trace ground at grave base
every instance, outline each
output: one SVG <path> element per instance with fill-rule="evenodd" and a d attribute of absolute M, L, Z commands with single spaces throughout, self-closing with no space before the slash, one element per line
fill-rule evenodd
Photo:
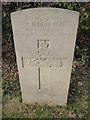
<path fill-rule="evenodd" d="M 89 116 L 88 103 L 88 88 L 89 80 L 88 71 L 88 67 L 84 62 L 78 61 L 78 62 L 74 60 L 73 64 L 71 80 L 70 88 L 69 93 L 68 101 L 68 105 L 63 107 L 64 106 L 57 106 L 39 105 L 36 104 L 32 105 L 27 105 L 22 103 L 21 96 L 19 81 L 18 79 L 3 81 L 3 118 L 87 118 Z"/>
<path fill-rule="evenodd" d="M 3 86 L 2 84 L 3 90 L 3 118 L 77 118 L 75 119 L 80 118 L 86 118 L 86 120 L 89 120 L 90 114 L 89 103 L 88 103 L 90 99 L 88 97 L 88 89 L 90 86 L 90 66 L 85 62 L 90 61 L 90 11 L 90 2 L 85 3 L 83 2 L 79 3 L 79 2 L 72 3 L 74 2 L 54 2 L 42 3 L 16 2 L 3 2 L 2 11 L 2 38 L 3 36 L 2 45 L 2 57 L 3 79 Z M 15 59 L 16 59 L 14 46 L 12 36 L 11 28 L 10 13 L 14 11 L 28 8 L 37 7 L 41 7 L 41 6 L 62 8 L 72 10 L 78 11 L 80 14 L 79 26 L 78 31 L 76 44 L 75 49 L 75 55 L 74 53 L 75 58 L 73 64 L 71 80 L 70 88 L 69 93 L 68 104 L 66 107 L 54 106 L 51 107 L 47 105 L 43 105 L 45 106 L 34 104 L 36 105 L 26 105 L 22 103 L 21 98 L 20 88 L 18 76 L 17 67 Z"/>

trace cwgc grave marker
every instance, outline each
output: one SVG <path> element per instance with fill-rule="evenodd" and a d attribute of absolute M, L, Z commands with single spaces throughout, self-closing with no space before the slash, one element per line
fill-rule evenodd
<path fill-rule="evenodd" d="M 77 29 L 78 25 L 79 14 L 78 12 L 64 9 L 56 8 L 35 8 L 31 9 L 28 9 L 15 12 L 14 11 L 11 15 L 12 26 L 15 46 L 17 61 L 19 75 L 22 94 L 23 102 L 32 104 L 37 102 L 38 103 L 42 104 L 57 105 L 66 105 L 67 101 L 69 86 L 71 73 L 72 65 L 73 58 L 75 45 Z"/>

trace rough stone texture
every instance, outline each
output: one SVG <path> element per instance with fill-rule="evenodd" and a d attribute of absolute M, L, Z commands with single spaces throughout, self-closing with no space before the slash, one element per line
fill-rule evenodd
<path fill-rule="evenodd" d="M 75 43 L 78 24 L 79 14 L 78 12 L 64 9 L 56 8 L 34 8 L 32 9 L 28 9 L 20 11 L 14 12 L 11 15 L 12 24 L 14 40 L 17 59 L 18 68 L 21 87 L 23 102 L 26 103 L 32 104 L 37 102 L 37 103 L 41 104 L 58 105 L 66 105 L 67 101 L 69 86 L 71 73 L 73 57 L 74 53 Z"/>

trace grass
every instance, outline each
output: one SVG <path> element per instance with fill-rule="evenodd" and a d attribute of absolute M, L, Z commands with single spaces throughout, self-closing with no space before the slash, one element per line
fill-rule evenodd
<path fill-rule="evenodd" d="M 72 72 L 70 87 L 68 101 L 68 105 L 65 107 L 57 106 L 53 106 L 51 107 L 47 105 L 43 105 L 45 106 L 35 104 L 33 105 L 27 105 L 22 103 L 20 88 L 19 81 L 18 79 L 12 79 L 15 77 L 10 77 L 10 80 L 5 79 L 4 81 L 3 79 L 3 118 L 49 118 L 82 118 L 89 117 L 90 111 L 89 113 L 88 104 L 88 100 L 89 102 L 88 95 L 88 86 L 90 86 L 88 75 L 88 66 L 82 62 L 80 61 L 74 61 Z M 79 31 L 80 31 L 77 38 L 76 54 L 75 55 L 80 58 L 81 58 L 80 54 L 81 56 L 82 54 L 82 60 L 87 61 L 87 53 L 90 52 L 89 49 L 85 52 L 87 47 L 89 48 L 89 37 L 90 39 L 89 28 L 90 23 L 89 16 L 90 18 L 89 11 L 89 3 L 65 3 L 61 3 L 57 4 L 57 1 L 56 3 L 52 3 L 45 5 L 43 4 L 44 6 L 57 7 L 72 9 L 80 12 L 80 16 Z M 12 36 L 9 40 L 8 38 L 11 33 L 10 13 L 13 11 L 15 11 L 21 9 L 30 8 L 40 6 L 40 3 L 37 4 L 33 3 L 21 3 L 13 2 L 11 3 L 7 2 L 9 3 L 4 3 L 2 7 L 2 22 L 3 32 L 2 30 L 3 36 L 3 44 L 4 46 L 2 48 L 3 58 L 4 60 L 2 61 L 7 61 L 7 64 L 9 64 L 9 67 L 14 65 L 17 63 L 12 63 L 12 61 L 15 61 L 15 57 L 13 57 L 13 53 L 15 53 L 14 48 L 12 42 Z M 8 77 L 10 76 L 9 74 L 11 71 L 7 67 L 6 65 L 4 73 L 6 73 L 8 75 L 4 77 Z M 13 73 L 16 73 L 15 69 L 14 71 L 13 69 Z"/>
<path fill-rule="evenodd" d="M 18 79 L 16 80 L 3 81 L 3 118 L 87 118 L 89 117 L 88 102 L 88 87 L 89 81 L 87 76 L 88 72 L 88 68 L 87 65 L 83 64 L 81 61 L 77 62 L 74 61 L 74 66 L 72 70 L 72 73 L 70 87 L 69 93 L 68 102 L 67 106 L 61 107 L 63 106 L 58 106 L 40 105 L 36 104 L 32 105 L 29 105 L 22 103 L 20 88 L 19 81 Z"/>

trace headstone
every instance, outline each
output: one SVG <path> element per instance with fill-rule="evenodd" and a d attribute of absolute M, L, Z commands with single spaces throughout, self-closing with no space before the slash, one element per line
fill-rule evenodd
<path fill-rule="evenodd" d="M 78 12 L 64 9 L 56 8 L 31 8 L 33 9 L 29 9 L 18 11 L 11 13 L 11 18 L 13 31 L 14 41 L 16 53 L 19 76 L 22 94 L 23 102 L 26 103 L 32 104 L 36 103 L 40 104 L 59 105 L 66 105 L 68 96 L 69 86 L 71 73 L 73 57 L 74 56 L 74 52 L 76 37 L 77 30 L 78 24 L 79 14 Z"/>

